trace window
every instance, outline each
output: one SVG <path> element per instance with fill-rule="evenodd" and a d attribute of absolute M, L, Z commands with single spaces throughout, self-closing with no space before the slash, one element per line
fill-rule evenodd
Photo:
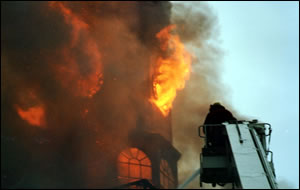
<path fill-rule="evenodd" d="M 167 161 L 165 160 L 161 160 L 160 165 L 160 181 L 161 187 L 167 189 L 172 188 L 176 188 L 174 187 L 175 185 L 174 178 L 170 167 L 169 166 Z"/>
<path fill-rule="evenodd" d="M 127 183 L 141 179 L 148 179 L 151 183 L 152 177 L 152 173 L 151 162 L 150 160 L 144 152 L 136 148 L 129 148 L 121 152 L 118 158 L 118 170 L 119 174 L 118 179 L 119 177 L 120 182 L 124 184 Z"/>

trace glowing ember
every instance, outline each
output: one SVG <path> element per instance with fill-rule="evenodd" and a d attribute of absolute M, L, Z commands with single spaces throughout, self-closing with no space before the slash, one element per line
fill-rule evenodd
<path fill-rule="evenodd" d="M 55 69 L 58 74 L 57 78 L 58 77 L 62 84 L 66 88 L 70 88 L 74 95 L 92 98 L 100 89 L 103 83 L 102 69 L 101 56 L 97 45 L 95 41 L 91 36 L 89 32 L 89 25 L 86 23 L 77 15 L 68 8 L 61 2 L 49 2 L 50 7 L 58 10 L 63 16 L 66 24 L 70 25 L 72 29 L 71 34 L 71 40 L 61 51 L 63 55 L 63 59 L 64 64 L 59 64 Z M 80 70 L 80 65 L 84 65 L 84 68 L 88 68 L 88 72 L 83 74 L 81 68 Z M 82 55 L 77 54 L 78 49 Z M 78 59 L 78 56 L 83 56 L 82 58 Z M 84 62 L 80 60 L 84 60 Z"/>
<path fill-rule="evenodd" d="M 30 107 L 29 109 L 25 110 L 17 106 L 16 105 L 17 111 L 17 112 L 22 119 L 26 121 L 31 125 L 39 127 L 45 127 L 45 115 L 44 108 L 41 106 Z"/>
<path fill-rule="evenodd" d="M 154 103 L 160 110 L 164 116 L 167 116 L 169 112 L 172 107 L 172 103 L 176 96 L 176 91 L 183 89 L 185 85 L 185 81 L 189 79 L 191 60 L 191 55 L 184 49 L 184 45 L 182 44 L 178 35 L 172 34 L 170 32 L 177 27 L 174 25 L 170 25 L 159 32 L 156 36 L 159 40 L 161 44 L 160 49 L 161 47 L 162 52 L 167 54 L 166 58 L 161 56 L 156 59 L 154 66 L 156 70 L 154 71 L 153 86 L 154 95 L 150 98 L 150 102 Z"/>
<path fill-rule="evenodd" d="M 81 113 L 81 114 L 84 119 L 87 115 L 89 111 L 86 107 Z"/>

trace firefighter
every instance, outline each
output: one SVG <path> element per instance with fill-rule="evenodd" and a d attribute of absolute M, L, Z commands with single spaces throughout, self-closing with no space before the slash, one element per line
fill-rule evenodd
<path fill-rule="evenodd" d="M 231 112 L 227 110 L 224 106 L 217 102 L 211 105 L 210 106 L 209 112 L 205 120 L 204 125 L 208 124 L 210 125 L 212 124 L 217 125 L 227 121 L 233 121 L 237 119 L 232 115 L 232 113 Z M 207 142 L 208 146 L 222 146 L 224 143 L 224 135 L 222 135 L 225 131 L 224 127 L 220 128 L 219 126 L 206 126 L 206 134 Z M 204 132 L 205 134 L 205 129 Z"/>

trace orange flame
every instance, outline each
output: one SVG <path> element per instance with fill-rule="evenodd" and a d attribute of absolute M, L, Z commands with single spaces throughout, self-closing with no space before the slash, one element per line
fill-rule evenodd
<path fill-rule="evenodd" d="M 27 110 L 23 110 L 23 109 L 17 106 L 16 105 L 17 111 L 18 113 L 21 118 L 26 121 L 31 125 L 39 127 L 45 127 L 45 115 L 44 108 L 41 106 L 37 106 L 31 107 Z"/>
<path fill-rule="evenodd" d="M 164 116 L 167 116 L 169 112 L 172 107 L 172 103 L 176 96 L 176 91 L 183 89 L 185 85 L 185 81 L 189 79 L 189 76 L 191 68 L 191 55 L 185 50 L 184 46 L 180 40 L 179 36 L 171 33 L 176 27 L 175 25 L 170 25 L 161 30 L 156 36 L 159 40 L 161 44 L 160 49 L 161 47 L 162 52 L 167 54 L 167 57 L 160 56 L 156 59 L 155 66 L 156 70 L 154 71 L 153 82 L 153 87 L 154 95 L 150 98 L 150 102 L 154 103 L 160 110 Z"/>
<path fill-rule="evenodd" d="M 100 89 L 103 83 L 102 67 L 101 60 L 101 55 L 99 51 L 98 47 L 95 41 L 91 36 L 88 30 L 90 26 L 86 23 L 78 16 L 68 8 L 61 2 L 49 2 L 49 6 L 52 8 L 58 9 L 63 16 L 66 24 L 70 25 L 72 29 L 71 36 L 71 41 L 63 48 L 62 52 L 64 56 L 64 61 L 67 62 L 63 65 L 56 66 L 56 71 L 58 72 L 60 81 L 61 81 L 63 86 L 67 88 L 71 88 L 72 92 L 77 96 L 82 96 L 92 98 Z M 76 55 L 76 49 L 82 50 L 80 51 L 85 57 L 85 62 L 86 66 L 90 68 L 89 74 L 82 74 L 79 67 L 80 62 L 75 59 Z M 73 49 L 75 50 L 73 53 Z"/>
<path fill-rule="evenodd" d="M 19 101 L 19 103 L 15 105 L 16 111 L 20 117 L 22 119 L 28 122 L 30 125 L 42 128 L 46 128 L 46 120 L 45 109 L 44 105 L 39 97 L 37 92 L 35 91 L 38 89 L 28 88 L 24 88 L 26 89 L 22 89 L 22 93 L 19 94 L 18 103 Z"/>

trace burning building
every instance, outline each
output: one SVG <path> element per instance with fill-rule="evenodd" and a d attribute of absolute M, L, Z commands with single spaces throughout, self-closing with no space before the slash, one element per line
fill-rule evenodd
<path fill-rule="evenodd" d="M 183 88 L 190 75 L 191 56 L 186 50 L 177 32 L 177 26 L 170 22 L 171 3 L 167 2 L 1 2 L 1 156 L 1 180 L 2 188 L 110 188 L 141 179 L 148 179 L 155 187 L 166 188 L 175 188 L 178 184 L 177 162 L 181 154 L 172 146 L 171 109 L 177 91 Z"/>

